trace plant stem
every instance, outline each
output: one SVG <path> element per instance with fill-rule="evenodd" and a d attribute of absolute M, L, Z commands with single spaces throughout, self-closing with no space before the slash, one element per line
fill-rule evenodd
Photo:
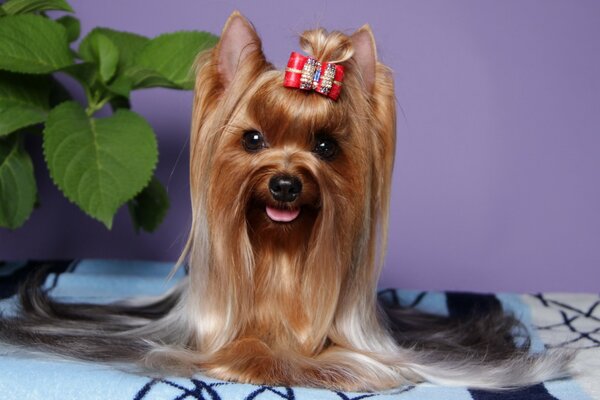
<path fill-rule="evenodd" d="M 98 101 L 100 102 L 90 101 L 88 106 L 86 109 L 86 114 L 90 117 L 92 117 L 96 112 L 104 107 L 112 98 L 112 96 L 108 96 Z"/>

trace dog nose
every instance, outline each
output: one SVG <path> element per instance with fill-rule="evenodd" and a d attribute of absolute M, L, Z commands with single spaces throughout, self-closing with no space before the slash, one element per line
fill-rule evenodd
<path fill-rule="evenodd" d="M 292 202 L 298 197 L 302 190 L 302 184 L 300 180 L 296 177 L 287 175 L 278 175 L 272 177 L 269 182 L 269 188 L 272 196 L 275 200 L 285 202 Z"/>

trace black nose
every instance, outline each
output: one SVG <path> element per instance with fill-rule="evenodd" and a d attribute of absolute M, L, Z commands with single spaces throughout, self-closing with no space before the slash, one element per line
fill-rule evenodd
<path fill-rule="evenodd" d="M 285 202 L 292 202 L 298 197 L 302 190 L 302 184 L 300 180 L 296 177 L 287 175 L 278 175 L 272 177 L 269 182 L 269 188 L 272 196 L 275 200 Z"/>

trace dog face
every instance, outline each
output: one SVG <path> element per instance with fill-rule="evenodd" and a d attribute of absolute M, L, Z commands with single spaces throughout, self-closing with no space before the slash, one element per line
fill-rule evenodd
<path fill-rule="evenodd" d="M 322 96 L 282 87 L 282 74 L 278 71 L 267 71 L 257 78 L 257 83 L 244 93 L 220 137 L 217 145 L 219 149 L 214 158 L 208 196 L 221 222 L 228 217 L 237 227 L 245 227 L 255 248 L 273 245 L 279 246 L 279 250 L 289 253 L 299 251 L 296 247 L 314 247 L 318 228 L 343 230 L 356 231 L 364 207 L 366 183 L 369 172 L 369 160 L 372 156 L 368 141 L 363 137 L 364 133 L 348 114 L 348 108 Z M 216 204 L 228 206 L 218 211 Z M 232 209 L 238 214 L 233 217 Z"/>

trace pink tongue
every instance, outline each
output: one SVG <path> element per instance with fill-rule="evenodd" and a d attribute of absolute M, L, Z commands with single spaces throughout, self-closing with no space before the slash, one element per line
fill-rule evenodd
<path fill-rule="evenodd" d="M 291 210 L 274 208 L 275 207 L 266 206 L 266 212 L 269 217 L 274 221 L 279 222 L 290 222 L 297 218 L 300 212 L 300 209 Z"/>

